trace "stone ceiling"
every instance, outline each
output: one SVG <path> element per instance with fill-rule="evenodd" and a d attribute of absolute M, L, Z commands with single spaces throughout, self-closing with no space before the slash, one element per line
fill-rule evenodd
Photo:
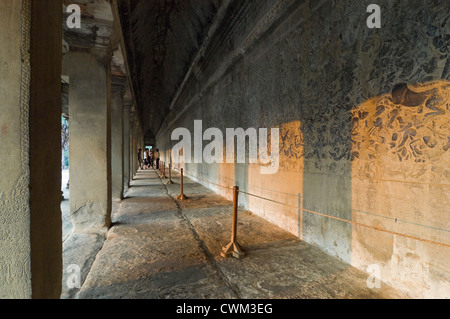
<path fill-rule="evenodd" d="M 221 4 L 222 0 L 117 0 L 119 14 L 121 22 L 132 83 L 136 100 L 141 117 L 144 130 L 148 138 L 155 137 L 162 125 L 165 118 L 170 113 L 170 106 L 188 71 L 210 27 Z"/>

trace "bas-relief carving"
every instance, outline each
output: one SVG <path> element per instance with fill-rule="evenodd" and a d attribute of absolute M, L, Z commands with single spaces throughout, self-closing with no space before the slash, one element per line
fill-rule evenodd
<path fill-rule="evenodd" d="M 367 101 L 352 111 L 352 155 L 353 175 L 373 179 L 394 179 L 398 180 L 448 184 L 450 180 L 450 99 L 450 84 L 443 82 L 411 85 L 402 84 L 395 86 L 391 93 Z"/>
<path fill-rule="evenodd" d="M 402 84 L 395 86 L 391 93 L 367 101 L 354 109 L 351 113 L 351 126 L 337 116 L 323 115 L 301 125 L 300 120 L 280 125 L 280 169 L 302 170 L 304 158 L 319 162 L 324 161 L 328 169 L 334 167 L 330 161 L 346 160 L 351 153 L 352 175 L 373 179 L 396 179 L 400 180 L 448 184 L 450 177 L 450 84 L 443 82 L 410 85 Z M 351 128 L 351 143 L 347 143 L 346 129 Z M 351 151 L 347 148 L 351 145 Z"/>
<path fill-rule="evenodd" d="M 317 172 L 332 175 L 348 176 L 356 192 L 337 184 L 343 193 L 350 192 L 339 199 L 348 204 L 342 211 L 350 210 L 359 202 L 373 201 L 373 206 L 381 206 L 377 199 L 399 201 L 398 198 L 383 197 L 384 193 L 374 187 L 377 197 L 367 198 L 363 188 L 371 183 L 361 184 L 355 179 L 362 178 L 371 181 L 378 179 L 398 179 L 399 196 L 409 191 L 408 197 L 416 196 L 405 182 L 432 183 L 449 183 L 449 124 L 448 87 L 446 83 L 430 83 L 431 79 L 447 79 L 450 72 L 448 58 L 450 37 L 445 35 L 449 20 L 444 11 L 437 8 L 447 3 L 441 2 L 424 10 L 411 10 L 411 4 L 398 4 L 409 27 L 397 22 L 377 32 L 361 32 L 350 29 L 340 13 L 349 13 L 337 10 L 332 32 L 328 32 L 319 24 L 331 24 L 328 14 L 323 20 L 309 18 L 294 31 L 285 33 L 272 45 L 263 45 L 245 58 L 244 72 L 241 64 L 236 72 L 242 80 L 241 84 L 227 77 L 214 90 L 223 93 L 215 100 L 207 101 L 217 113 L 221 114 L 224 122 L 237 122 L 234 113 L 239 114 L 239 124 L 244 127 L 253 122 L 251 116 L 244 118 L 238 108 L 241 102 L 242 88 L 245 88 L 245 106 L 249 112 L 261 112 L 260 127 L 280 127 L 280 170 L 304 173 Z M 376 231 L 373 241 L 364 230 L 355 229 L 366 239 L 365 248 L 390 258 L 396 245 L 403 245 L 404 241 Z M 445 203 L 440 197 L 433 208 L 437 215 L 443 215 Z M 440 184 L 431 184 L 429 190 L 446 193 Z M 368 224 L 383 228 L 389 224 L 365 219 Z M 308 193 L 313 191 L 309 179 L 303 185 Z M 391 213 L 398 213 L 394 204 L 388 207 Z M 394 85 L 400 82 L 427 84 L 405 85 Z M 424 206 L 432 207 L 434 199 L 430 199 Z M 325 191 L 319 190 L 324 196 L 320 201 L 328 195 Z M 363 261 L 374 261 L 372 255 Z M 183 123 L 193 123 L 191 117 Z M 416 187 L 419 194 L 423 187 Z M 372 95 L 378 97 L 368 100 Z"/>
<path fill-rule="evenodd" d="M 366 101 L 352 111 L 352 198 L 353 220 L 396 232 L 448 244 L 447 232 L 438 230 L 448 228 L 448 200 L 447 196 L 450 178 L 450 120 L 449 111 L 450 83 L 443 81 L 418 84 L 398 84 L 387 94 Z M 421 297 L 428 293 L 436 294 L 435 290 L 420 290 L 422 283 L 411 289 L 411 282 L 433 282 L 446 281 L 448 276 L 442 267 L 446 262 L 439 247 L 402 237 L 380 232 L 367 232 L 362 228 L 355 227 L 353 234 L 353 264 L 359 268 L 364 268 L 368 264 L 376 262 L 383 264 L 386 282 Z M 442 268 L 436 281 L 429 269 Z M 391 217 L 388 219 L 364 213 L 360 210 Z M 403 220 L 409 222 L 397 222 L 397 218 Z"/>
<path fill-rule="evenodd" d="M 20 173 L 15 177 L 17 181 L 14 187 L 6 192 L 0 192 L 0 248 L 2 253 L 0 257 L 0 298 L 28 298 L 31 294 L 31 274 L 30 245 L 30 232 L 29 184 L 30 180 L 29 169 L 29 110 L 31 67 L 30 60 L 31 0 L 24 0 L 22 4 L 21 17 L 21 60 L 20 97 L 20 155 Z"/>
<path fill-rule="evenodd" d="M 29 221 L 28 216 L 20 213 L 29 211 L 29 193 L 28 189 L 29 181 L 29 175 L 23 174 L 18 180 L 16 185 L 10 194 L 0 193 L 0 245 L 2 252 L 0 259 L 0 298 L 4 298 L 14 296 L 18 298 L 25 298 L 30 294 L 29 287 L 30 274 L 29 269 L 30 264 L 29 247 L 20 244 L 29 241 L 30 233 L 25 229 L 29 229 Z"/>
<path fill-rule="evenodd" d="M 304 138 L 300 121 L 294 121 L 294 122 L 282 124 L 280 128 L 280 149 L 279 153 L 280 159 L 280 169 L 289 170 L 294 170 L 298 171 L 303 170 L 304 146 Z M 270 144 L 268 147 L 270 148 Z"/>

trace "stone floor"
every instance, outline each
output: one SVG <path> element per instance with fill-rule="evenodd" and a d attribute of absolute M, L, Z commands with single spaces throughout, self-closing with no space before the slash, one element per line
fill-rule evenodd
<path fill-rule="evenodd" d="M 366 284 L 368 275 L 326 254 L 316 247 L 301 241 L 291 234 L 246 211 L 239 211 L 238 240 L 247 255 L 241 259 L 220 257 L 221 247 L 230 241 L 232 207 L 230 202 L 185 177 L 184 192 L 190 199 L 180 202 L 174 200 L 179 193 L 179 176 L 174 175 L 174 185 L 166 185 L 153 169 L 139 172 L 122 202 L 116 204 L 113 217 L 113 226 L 104 238 L 95 234 L 73 234 L 64 242 L 64 268 L 73 263 L 80 266 L 83 283 L 81 289 L 68 289 L 66 283 L 68 274 L 64 274 L 62 298 L 111 298 L 158 299 L 162 298 L 179 299 L 211 299 L 234 298 L 252 299 L 281 298 L 299 299 L 382 298 L 408 298 L 383 284 L 381 289 L 369 289 Z"/>
<path fill-rule="evenodd" d="M 61 182 L 62 187 L 61 190 L 63 198 L 61 202 L 62 220 L 63 230 L 62 228 L 63 236 L 63 242 L 69 237 L 72 232 L 72 224 L 70 220 L 70 201 L 69 203 L 70 194 L 69 187 L 67 187 L 67 184 L 69 180 L 69 171 L 70 170 L 66 169 L 62 171 L 62 184 Z"/>

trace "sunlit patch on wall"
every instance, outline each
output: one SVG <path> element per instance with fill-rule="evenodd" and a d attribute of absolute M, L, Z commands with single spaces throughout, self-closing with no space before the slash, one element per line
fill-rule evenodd
<path fill-rule="evenodd" d="M 360 105 L 352 111 L 352 220 L 355 224 L 352 231 L 352 264 L 358 268 L 363 269 L 372 264 L 380 265 L 383 275 L 382 280 L 406 291 L 414 291 L 421 295 L 413 285 L 421 286 L 438 285 L 440 279 L 434 275 L 434 269 L 446 269 L 450 260 L 450 256 L 447 251 L 450 244 L 450 217 L 449 213 L 450 201 L 450 86 L 448 82 L 439 81 L 430 83 L 409 85 L 405 84 L 396 85 L 389 94 L 371 99 Z M 368 225 L 384 231 L 359 226 Z"/>
<path fill-rule="evenodd" d="M 365 102 L 352 112 L 352 151 L 353 175 L 363 176 L 369 178 L 384 179 L 382 178 L 439 183 L 448 183 L 450 179 L 450 84 L 442 82 L 411 85 L 401 84 L 396 86 L 391 93 Z"/>

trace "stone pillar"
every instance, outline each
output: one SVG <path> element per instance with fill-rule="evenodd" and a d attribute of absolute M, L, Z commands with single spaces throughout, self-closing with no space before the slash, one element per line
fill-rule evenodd
<path fill-rule="evenodd" d="M 139 123 L 138 128 L 138 144 L 139 148 L 142 148 L 142 152 L 144 152 L 145 148 L 145 143 L 144 145 L 143 138 L 144 140 L 142 129 Z"/>
<path fill-rule="evenodd" d="M 124 99 L 126 78 L 114 76 L 112 79 L 111 95 L 112 93 L 111 104 L 111 169 L 112 175 L 111 179 L 112 185 L 112 200 L 123 200 L 124 184 L 124 163 L 123 159 L 124 153 Z"/>
<path fill-rule="evenodd" d="M 135 133 L 136 131 L 134 123 L 135 112 L 130 112 L 130 185 L 134 177 L 135 161 L 136 157 L 135 153 L 136 145 Z"/>
<path fill-rule="evenodd" d="M 11 298 L 19 299 L 28 298 L 59 298 L 61 291 L 62 265 L 62 239 L 60 201 L 61 195 L 61 142 L 60 138 L 61 122 L 61 3 L 56 1 L 0 0 L 0 42 L 2 46 L 0 53 L 0 97 L 2 114 L 0 120 L 0 299 Z"/>
<path fill-rule="evenodd" d="M 130 113 L 131 103 L 125 103 L 123 111 L 123 121 L 124 125 L 123 134 L 124 150 L 123 155 L 123 181 L 124 195 L 130 186 L 130 162 L 131 164 L 130 157 L 130 142 L 131 138 L 130 131 Z"/>
<path fill-rule="evenodd" d="M 136 148 L 135 153 L 137 154 L 139 149 L 141 148 L 142 150 L 142 144 L 140 142 L 140 137 L 139 126 L 137 124 L 137 120 L 136 123 Z M 136 174 L 139 168 L 139 160 L 136 156 L 135 171 L 134 173 Z"/>
<path fill-rule="evenodd" d="M 137 156 L 139 147 L 139 133 L 137 117 L 136 113 L 134 113 L 132 125 L 133 133 L 133 140 L 132 159 L 133 159 L 131 177 L 132 175 L 133 179 L 136 174 L 138 167 L 138 158 Z"/>
<path fill-rule="evenodd" d="M 110 141 L 111 129 L 110 90 L 110 62 L 111 54 L 109 50 L 103 49 L 78 50 L 71 47 L 69 63 L 70 68 L 69 109 L 71 119 L 70 138 L 70 208 L 71 218 L 76 232 L 102 232 L 108 229 L 111 223 L 111 148 Z"/>

